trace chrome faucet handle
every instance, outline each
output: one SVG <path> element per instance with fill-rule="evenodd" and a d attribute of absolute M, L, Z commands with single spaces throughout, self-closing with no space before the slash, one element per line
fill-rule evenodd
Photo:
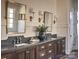
<path fill-rule="evenodd" d="M 20 36 L 19 41 L 20 39 L 20 43 L 22 43 L 22 38 Z"/>
<path fill-rule="evenodd" d="M 19 37 L 16 37 L 17 41 L 17 45 L 19 42 Z"/>
<path fill-rule="evenodd" d="M 16 40 L 13 40 L 13 44 L 15 45 L 16 44 Z"/>
<path fill-rule="evenodd" d="M 18 39 L 18 36 L 15 38 Z"/>

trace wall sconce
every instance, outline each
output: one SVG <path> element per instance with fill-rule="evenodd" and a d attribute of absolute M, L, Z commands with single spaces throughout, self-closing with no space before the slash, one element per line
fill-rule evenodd
<path fill-rule="evenodd" d="M 30 21 L 32 21 L 33 17 L 31 15 L 30 17 Z"/>
<path fill-rule="evenodd" d="M 53 23 L 56 24 L 57 18 L 55 15 L 54 18 Z"/>
<path fill-rule="evenodd" d="M 39 11 L 38 14 L 39 15 L 38 22 L 41 22 L 41 18 L 43 14 L 42 11 Z"/>
<path fill-rule="evenodd" d="M 39 16 L 38 21 L 41 22 L 41 18 Z"/>
<path fill-rule="evenodd" d="M 29 12 L 31 16 L 30 15 L 30 20 L 31 22 L 34 16 L 34 12 L 35 13 L 33 10 L 33 8 L 31 8 L 30 7 Z"/>

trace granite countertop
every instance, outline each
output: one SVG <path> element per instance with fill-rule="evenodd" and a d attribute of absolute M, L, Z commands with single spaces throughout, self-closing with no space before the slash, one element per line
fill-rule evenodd
<path fill-rule="evenodd" d="M 61 39 L 65 37 L 58 37 L 56 38 L 50 38 L 52 39 L 42 41 L 38 43 L 25 45 L 23 46 L 15 47 L 17 46 L 11 46 L 3 48 L 1 48 L 1 54 L 12 52 L 17 51 L 15 50 L 20 50 L 21 49 L 30 47 L 39 45 L 44 43 L 49 42 L 60 39 Z"/>

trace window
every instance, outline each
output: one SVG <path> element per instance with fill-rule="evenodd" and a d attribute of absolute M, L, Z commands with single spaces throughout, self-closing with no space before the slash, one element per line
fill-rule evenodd
<path fill-rule="evenodd" d="M 14 9 L 12 8 L 8 8 L 8 28 L 13 28 L 13 24 L 14 14 Z"/>

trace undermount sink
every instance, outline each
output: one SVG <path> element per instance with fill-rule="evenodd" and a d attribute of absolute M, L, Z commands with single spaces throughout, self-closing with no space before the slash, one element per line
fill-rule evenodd
<path fill-rule="evenodd" d="M 51 40 L 56 40 L 58 38 L 51 38 Z"/>
<path fill-rule="evenodd" d="M 13 45 L 18 47 L 19 46 L 25 46 L 30 44 L 26 43 L 19 43 L 21 44 L 17 44 Z"/>
<path fill-rule="evenodd" d="M 33 44 L 39 43 L 39 39 L 34 39 L 30 40 L 32 45 Z"/>

